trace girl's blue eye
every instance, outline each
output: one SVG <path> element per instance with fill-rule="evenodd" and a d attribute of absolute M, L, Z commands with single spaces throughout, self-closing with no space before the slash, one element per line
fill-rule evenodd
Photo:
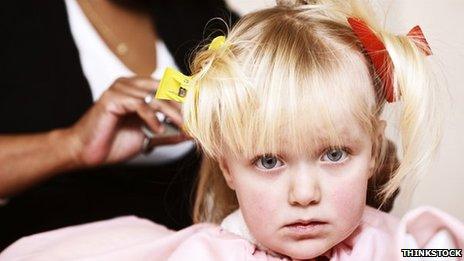
<path fill-rule="evenodd" d="M 263 169 L 269 170 L 274 168 L 282 166 L 283 164 L 277 157 L 270 155 L 262 155 L 264 156 L 260 156 L 256 161 L 255 164 L 258 168 Z"/>
<path fill-rule="evenodd" d="M 325 153 L 323 157 L 323 161 L 326 161 L 325 158 L 328 158 L 329 161 L 335 162 L 339 162 L 342 157 L 346 156 L 347 152 L 343 149 L 330 149 Z"/>

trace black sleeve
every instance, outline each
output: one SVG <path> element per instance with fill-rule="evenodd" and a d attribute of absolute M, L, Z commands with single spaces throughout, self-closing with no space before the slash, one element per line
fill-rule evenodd
<path fill-rule="evenodd" d="M 237 14 L 229 9 L 223 0 L 205 0 L 201 1 L 187 0 L 154 0 L 152 3 L 152 11 L 159 36 L 163 39 L 167 47 L 173 56 L 179 68 L 186 74 L 190 74 L 188 66 L 193 50 L 204 40 L 209 39 L 221 34 L 225 34 L 228 26 L 232 26 L 240 18 Z M 216 18 L 224 19 L 222 21 Z M 226 21 L 226 26 L 223 21 Z"/>

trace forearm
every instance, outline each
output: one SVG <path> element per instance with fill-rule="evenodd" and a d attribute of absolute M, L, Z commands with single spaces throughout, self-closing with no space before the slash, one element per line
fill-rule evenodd
<path fill-rule="evenodd" d="M 39 134 L 27 135 L 0 135 L 0 198 L 10 196 L 39 182 L 53 176 L 54 174 L 79 167 L 78 160 L 74 149 L 79 144 L 75 144 L 68 130 L 63 129 Z"/>

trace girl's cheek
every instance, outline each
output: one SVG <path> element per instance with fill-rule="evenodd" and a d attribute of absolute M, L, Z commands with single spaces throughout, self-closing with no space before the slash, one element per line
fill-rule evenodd
<path fill-rule="evenodd" d="M 250 183 L 246 184 L 242 184 L 240 191 L 236 191 L 238 195 L 240 203 L 241 208 L 264 214 L 269 212 L 273 210 L 278 204 L 278 199 L 276 198 L 275 191 L 265 184 L 253 184 Z"/>
<path fill-rule="evenodd" d="M 369 157 L 359 157 L 351 166 L 350 168 L 346 169 L 329 179 L 327 188 L 330 202 L 334 207 L 333 209 L 337 210 L 342 215 L 347 217 L 353 215 L 360 215 L 352 210 L 363 211 L 366 203 L 365 198 L 366 198 L 368 177 L 368 161 Z"/>
<path fill-rule="evenodd" d="M 241 210 L 247 224 L 248 228 L 253 236 L 261 243 L 267 243 L 269 239 L 273 237 L 273 234 L 278 223 L 276 218 L 279 217 L 278 209 L 275 202 L 272 198 L 267 195 L 260 194 L 255 194 L 255 200 L 253 201 L 247 199 L 246 203 L 241 205 Z"/>
<path fill-rule="evenodd" d="M 262 226 L 271 222 L 272 222 L 271 217 L 277 217 L 277 211 L 281 208 L 279 196 L 280 193 L 276 184 L 269 184 L 259 179 L 247 179 L 237 183 L 236 191 L 242 213 L 248 221 L 253 223 L 252 227 L 259 229 Z"/>
<path fill-rule="evenodd" d="M 348 226 L 352 225 L 359 222 L 365 207 L 365 201 L 367 185 L 367 181 L 362 178 L 358 178 L 354 179 L 349 179 L 342 182 L 337 182 L 337 184 L 332 184 L 331 189 L 329 201 L 331 206 L 330 209 L 335 212 L 335 216 L 339 217 L 343 217 L 343 222 Z"/>

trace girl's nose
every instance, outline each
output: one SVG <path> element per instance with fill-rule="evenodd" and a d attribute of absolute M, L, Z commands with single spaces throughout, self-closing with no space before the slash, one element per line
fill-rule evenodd
<path fill-rule="evenodd" d="M 321 197 L 321 191 L 320 187 L 319 180 L 314 170 L 311 170 L 307 167 L 301 167 L 296 170 L 290 174 L 290 184 L 289 195 L 288 200 L 291 205 L 300 206 L 307 206 L 320 203 Z"/>

